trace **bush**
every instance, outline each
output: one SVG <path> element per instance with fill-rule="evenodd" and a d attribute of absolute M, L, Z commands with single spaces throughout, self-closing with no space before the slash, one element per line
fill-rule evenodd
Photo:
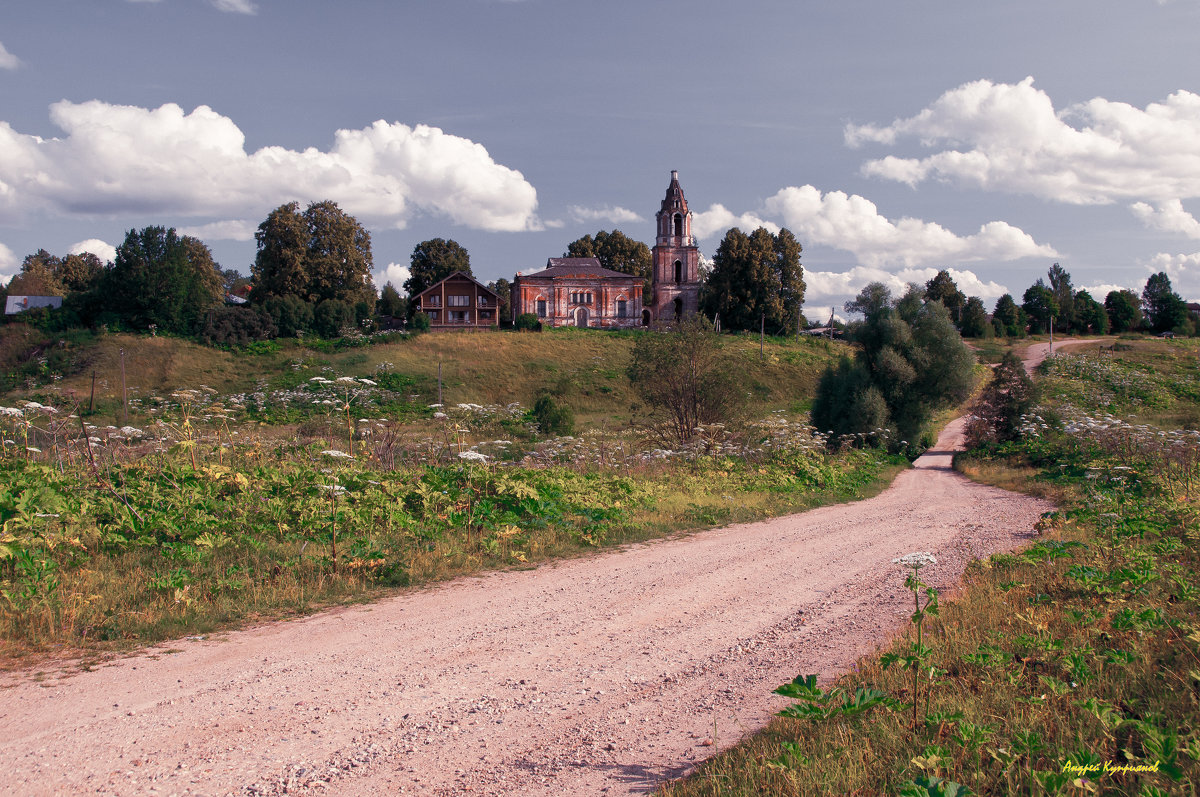
<path fill-rule="evenodd" d="M 972 409 L 965 436 L 968 448 L 974 448 L 986 443 L 995 443 L 1016 440 L 1018 436 L 1021 416 L 1031 411 L 1037 401 L 1037 388 L 1025 371 L 1023 362 L 1010 350 L 995 370 L 991 380 Z"/>
<path fill-rule="evenodd" d="M 260 308 L 244 307 L 222 307 L 209 311 L 201 335 L 202 341 L 209 345 L 221 345 L 244 346 L 252 342 L 272 339 L 278 335 L 278 328 L 272 318 Z"/>
<path fill-rule="evenodd" d="M 314 330 L 321 336 L 327 339 L 340 337 L 343 330 L 347 328 L 356 329 L 356 316 L 354 307 L 346 302 L 336 299 L 326 299 L 318 304 L 315 309 L 313 322 Z"/>
<path fill-rule="evenodd" d="M 412 330 L 415 332 L 427 332 L 430 330 L 431 326 L 430 318 L 425 313 L 417 312 L 412 319 Z"/>
<path fill-rule="evenodd" d="M 314 312 L 312 305 L 295 295 L 268 298 L 263 305 L 265 312 L 272 318 L 278 329 L 278 334 L 287 337 L 295 337 L 299 333 L 313 330 Z"/>
<path fill-rule="evenodd" d="M 543 434 L 552 435 L 569 435 L 574 433 L 574 420 L 572 412 L 568 405 L 558 403 L 549 395 L 543 395 L 536 400 L 532 413 L 532 417 Z"/>
<path fill-rule="evenodd" d="M 627 375 L 633 387 L 651 410 L 650 425 L 665 441 L 681 445 L 691 439 L 698 427 L 735 420 L 741 412 L 747 399 L 744 376 L 736 372 L 735 365 L 723 355 L 721 343 L 710 322 L 701 315 L 687 318 L 668 328 L 640 334 L 635 342 Z"/>
<path fill-rule="evenodd" d="M 542 325 L 536 315 L 532 313 L 521 313 L 514 321 L 514 328 L 518 330 L 527 331 L 541 331 Z"/>

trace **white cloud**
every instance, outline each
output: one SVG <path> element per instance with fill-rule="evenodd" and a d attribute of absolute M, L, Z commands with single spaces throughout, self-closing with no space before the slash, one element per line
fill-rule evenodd
<path fill-rule="evenodd" d="M 19 270 L 19 262 L 12 250 L 1 242 L 0 245 L 0 285 L 6 285 Z"/>
<path fill-rule="evenodd" d="M 887 157 L 864 163 L 863 174 L 914 184 L 931 178 L 991 190 L 1028 194 L 1055 201 L 1076 204 L 1106 204 L 1122 199 L 1161 201 L 1200 196 L 1200 95 L 1180 90 L 1144 109 L 1098 97 L 1056 112 L 1049 96 L 1033 86 L 1032 77 L 1015 84 L 996 84 L 983 79 L 952 89 L 914 116 L 885 126 L 847 124 L 844 141 L 852 148 L 870 142 L 892 145 L 902 137 L 916 137 L 924 147 L 947 147 L 926 158 Z"/>
<path fill-rule="evenodd" d="M 1178 233 L 1193 239 L 1200 239 L 1200 222 L 1183 208 L 1180 199 L 1162 201 L 1155 206 L 1142 202 L 1135 203 L 1130 206 L 1133 213 L 1148 227 L 1169 232 Z"/>
<path fill-rule="evenodd" d="M 1087 291 L 1097 302 L 1103 303 L 1110 292 L 1114 291 L 1131 290 L 1140 294 L 1140 287 L 1129 285 L 1119 285 L 1111 283 L 1099 283 L 1088 286 L 1084 286 L 1079 289 Z"/>
<path fill-rule="evenodd" d="M 178 230 L 180 234 L 194 237 L 203 241 L 216 240 L 248 241 L 254 240 L 258 225 L 254 221 L 244 220 L 223 220 L 202 225 L 185 227 Z"/>
<path fill-rule="evenodd" d="M 87 252 L 95 255 L 103 261 L 110 262 L 114 261 L 116 256 L 116 247 L 102 240 L 93 238 L 74 243 L 68 249 L 68 254 L 81 254 Z"/>
<path fill-rule="evenodd" d="M 203 105 L 188 113 L 173 103 L 154 109 L 113 105 L 96 100 L 80 103 L 61 101 L 51 106 L 51 120 L 66 133 L 65 137 L 48 139 L 19 133 L 0 121 L 0 221 L 12 222 L 26 208 L 84 214 L 129 212 L 241 218 L 260 217 L 283 202 L 331 199 L 364 222 L 401 228 L 416 213 L 429 213 L 466 226 L 493 231 L 538 230 L 536 190 L 516 171 L 496 163 L 482 145 L 429 126 L 378 121 L 361 130 L 338 130 L 328 152 L 310 148 L 300 152 L 273 145 L 248 154 L 242 132 L 232 120 Z"/>
<path fill-rule="evenodd" d="M 642 217 L 631 210 L 618 206 L 606 206 L 598 208 L 587 208 L 571 204 L 567 209 L 572 218 L 578 222 L 605 222 L 615 224 L 638 222 L 644 221 Z"/>
<path fill-rule="evenodd" d="M 851 252 L 861 264 L 874 267 L 893 265 L 911 267 L 959 262 L 1010 260 L 1033 256 L 1052 257 L 1057 254 L 1052 247 L 1038 243 L 1027 233 L 1002 221 L 987 222 L 973 235 L 959 236 L 937 224 L 912 218 L 903 218 L 893 221 L 881 215 L 874 203 L 861 196 L 834 191 L 823 194 L 811 185 L 784 188 L 766 201 L 765 210 L 769 215 L 777 217 L 805 243 L 825 245 Z"/>
<path fill-rule="evenodd" d="M 1145 265 L 1147 278 L 1153 273 L 1164 272 L 1170 277 L 1173 290 L 1187 301 L 1200 301 L 1200 253 L 1188 254 L 1174 254 L 1158 253 Z M 1145 284 L 1144 281 L 1134 288 L 1135 292 L 1140 293 Z"/>
<path fill-rule="evenodd" d="M 249 0 L 212 0 L 212 5 L 219 10 L 225 12 L 253 15 L 257 13 L 257 8 L 255 4 Z"/>
<path fill-rule="evenodd" d="M 2 43 L 0 43 L 0 69 L 14 70 L 20 66 L 21 62 L 17 57 L 8 51 Z"/>
<path fill-rule="evenodd" d="M 694 236 L 699 239 L 706 239 L 716 235 L 722 235 L 730 228 L 737 227 L 744 232 L 751 232 L 760 227 L 765 228 L 773 234 L 779 233 L 780 226 L 750 213 L 745 213 L 740 216 L 736 215 L 720 204 L 714 204 L 706 211 L 694 212 L 692 227 Z"/>
<path fill-rule="evenodd" d="M 411 275 L 410 267 L 396 263 L 388 263 L 386 267 L 373 272 L 372 277 L 377 290 L 380 290 L 390 282 L 401 295 L 405 295 L 403 285 Z"/>

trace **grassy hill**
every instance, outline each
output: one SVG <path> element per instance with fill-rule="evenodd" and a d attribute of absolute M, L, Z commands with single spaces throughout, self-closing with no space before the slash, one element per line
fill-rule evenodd
<path fill-rule="evenodd" d="M 504 331 L 426 334 L 390 343 L 338 350 L 324 342 L 288 341 L 243 351 L 215 349 L 180 339 L 122 334 L 75 333 L 57 339 L 18 323 L 0 327 L 0 364 L 5 398 L 72 397 L 86 408 L 90 400 L 94 373 L 98 413 L 116 414 L 122 393 L 121 354 L 124 350 L 125 381 L 131 397 L 161 396 L 179 389 L 207 386 L 222 394 L 291 387 L 315 375 L 370 377 L 385 370 L 402 376 L 415 401 L 431 403 L 437 400 L 439 363 L 441 367 L 443 396 L 446 403 L 504 404 L 515 401 L 530 407 L 540 394 L 549 392 L 572 407 L 582 425 L 628 421 L 638 400 L 624 374 L 635 338 L 644 331 L 615 333 L 570 328 L 528 334 Z M 808 408 L 818 378 L 827 363 L 845 351 L 844 344 L 812 339 L 766 338 L 761 358 L 757 335 L 726 335 L 726 355 L 737 360 L 751 398 L 752 416 L 780 409 L 798 412 Z"/>

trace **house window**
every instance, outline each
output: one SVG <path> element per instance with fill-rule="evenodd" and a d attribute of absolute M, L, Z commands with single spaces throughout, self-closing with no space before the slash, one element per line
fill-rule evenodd
<path fill-rule="evenodd" d="M 538 318 L 545 318 L 547 315 L 547 301 L 544 299 L 538 299 L 536 302 L 536 310 Z"/>
<path fill-rule="evenodd" d="M 488 307 L 489 303 L 488 297 L 484 295 L 478 295 L 478 307 Z"/>
<path fill-rule="evenodd" d="M 432 296 L 427 296 L 423 299 L 423 303 L 425 306 L 436 307 L 441 307 L 441 299 L 440 295 L 430 295 Z"/>
<path fill-rule="evenodd" d="M 427 314 L 430 320 L 436 322 L 439 318 L 439 311 L 435 310 L 430 310 Z"/>
<path fill-rule="evenodd" d="M 455 323 L 466 323 L 469 319 L 469 311 L 455 310 L 448 311 L 449 321 Z"/>
<path fill-rule="evenodd" d="M 455 307 L 468 307 L 470 304 L 470 297 L 465 295 L 452 295 L 448 297 L 448 306 Z"/>

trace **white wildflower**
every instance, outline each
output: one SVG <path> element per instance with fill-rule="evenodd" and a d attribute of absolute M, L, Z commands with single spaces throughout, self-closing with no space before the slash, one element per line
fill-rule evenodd
<path fill-rule="evenodd" d="M 335 459 L 353 459 L 353 456 L 343 451 L 330 449 L 332 450 L 326 450 L 321 452 L 322 455 Z"/>
<path fill-rule="evenodd" d="M 933 554 L 926 552 L 914 552 L 893 559 L 892 562 L 907 567 L 917 569 L 932 564 L 936 564 L 936 558 Z"/>

